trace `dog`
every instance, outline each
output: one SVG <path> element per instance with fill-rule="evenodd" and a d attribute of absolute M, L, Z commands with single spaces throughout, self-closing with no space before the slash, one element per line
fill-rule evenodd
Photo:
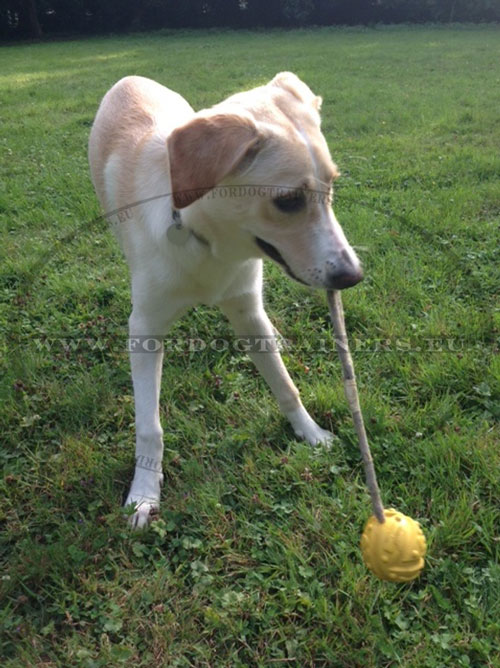
<path fill-rule="evenodd" d="M 262 293 L 263 259 L 271 259 L 296 281 L 313 288 L 342 289 L 356 285 L 363 277 L 360 261 L 347 240 L 331 208 L 332 184 L 339 174 L 319 125 L 322 99 L 293 73 L 281 72 L 267 84 L 235 95 L 208 109 L 196 112 L 182 96 L 147 78 L 132 76 L 121 79 L 106 93 L 98 110 L 89 138 L 89 158 L 92 181 L 103 210 L 119 218 L 114 227 L 130 270 L 132 307 L 129 323 L 130 342 L 154 335 L 163 337 L 173 322 L 195 304 L 218 305 L 239 336 L 273 339 L 276 333 L 264 309 Z M 153 351 L 132 349 L 130 356 L 135 406 L 136 444 L 135 474 L 125 505 L 132 506 L 129 522 L 136 529 L 146 527 L 159 507 L 162 476 L 163 433 L 158 410 L 163 352 L 161 346 Z M 331 443 L 332 435 L 317 424 L 307 412 L 276 348 L 271 352 L 250 351 L 250 355 L 298 437 L 313 445 Z"/>

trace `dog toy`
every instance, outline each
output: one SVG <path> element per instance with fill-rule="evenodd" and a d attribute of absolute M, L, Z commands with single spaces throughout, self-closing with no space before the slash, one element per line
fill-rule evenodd
<path fill-rule="evenodd" d="M 406 582 L 416 578 L 424 567 L 424 558 L 426 551 L 426 541 L 420 525 L 414 520 L 393 509 L 384 509 L 378 484 L 361 411 L 352 358 L 349 349 L 345 325 L 343 306 L 340 291 L 327 291 L 327 298 L 330 314 L 334 329 L 336 346 L 342 367 L 345 393 L 358 437 L 360 449 L 363 461 L 366 481 L 371 499 L 373 514 L 366 523 L 361 540 L 361 549 L 365 564 L 378 578 L 394 582 Z"/>

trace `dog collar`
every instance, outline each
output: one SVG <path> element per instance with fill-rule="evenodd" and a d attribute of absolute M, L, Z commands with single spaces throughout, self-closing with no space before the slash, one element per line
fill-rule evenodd
<path fill-rule="evenodd" d="M 181 213 L 178 209 L 172 208 L 172 221 L 167 230 L 167 237 L 169 241 L 175 245 L 181 246 L 186 244 L 191 234 L 190 230 L 182 225 L 182 220 Z"/>
<path fill-rule="evenodd" d="M 167 230 L 167 238 L 173 245 L 181 246 L 185 245 L 191 236 L 192 236 L 201 243 L 207 246 L 210 244 L 201 236 L 183 225 L 181 213 L 178 209 L 172 207 L 172 221 Z"/>

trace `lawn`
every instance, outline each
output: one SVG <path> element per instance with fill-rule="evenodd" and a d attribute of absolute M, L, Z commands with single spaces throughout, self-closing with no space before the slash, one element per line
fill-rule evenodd
<path fill-rule="evenodd" d="M 294 32 L 169 32 L 1 48 L 0 229 L 1 427 L 1 664 L 6 667 L 51 666 L 302 667 L 424 668 L 500 666 L 500 466 L 499 245 L 500 208 L 499 29 L 482 27 L 301 30 Z M 89 179 L 86 151 L 89 130 L 101 96 L 126 73 L 149 76 L 180 92 L 198 109 L 238 90 L 261 84 L 283 69 L 293 70 L 323 97 L 323 129 L 342 174 L 335 193 L 335 213 L 364 261 L 366 279 L 343 296 L 366 422 L 384 501 L 421 521 L 429 546 L 426 569 L 418 580 L 406 585 L 382 583 L 369 574 L 361 560 L 358 540 L 371 508 L 331 335 L 325 297 L 289 281 L 276 266 L 267 266 L 266 300 L 271 318 L 289 342 L 285 360 L 313 416 L 338 436 L 330 452 L 297 441 L 246 356 L 230 348 L 191 350 L 181 342 L 196 337 L 206 342 L 230 336 L 228 324 L 216 310 L 199 306 L 171 332 L 180 343 L 165 360 L 161 406 L 165 437 L 165 482 L 161 513 L 147 533 L 129 532 L 119 510 L 134 466 L 133 405 L 125 340 L 130 303 L 127 268 L 100 212 Z"/>

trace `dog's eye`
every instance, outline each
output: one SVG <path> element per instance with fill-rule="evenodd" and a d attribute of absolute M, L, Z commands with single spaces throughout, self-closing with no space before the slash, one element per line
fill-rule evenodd
<path fill-rule="evenodd" d="M 285 195 L 274 198 L 273 203 L 277 209 L 284 213 L 295 213 L 304 209 L 306 205 L 306 198 L 304 193 L 299 191 L 300 192 L 291 192 Z"/>

